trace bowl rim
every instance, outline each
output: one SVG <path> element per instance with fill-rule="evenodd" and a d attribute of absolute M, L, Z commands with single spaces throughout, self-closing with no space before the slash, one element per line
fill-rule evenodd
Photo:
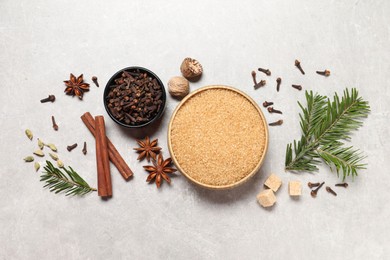
<path fill-rule="evenodd" d="M 192 182 L 200 186 L 208 189 L 217 190 L 224 190 L 233 188 L 238 186 L 246 182 L 258 172 L 264 161 L 268 150 L 269 138 L 268 125 L 265 117 L 259 106 L 257 104 L 251 97 L 242 91 L 237 89 L 233 87 L 222 85 L 209 85 L 200 88 L 192 92 L 183 99 L 177 106 L 171 117 L 168 127 L 168 147 L 172 160 L 179 171 Z M 265 132 L 265 145 L 263 153 L 258 163 L 254 169 L 247 175 L 245 177 L 234 183 L 226 185 L 212 185 L 203 183 L 198 181 L 194 179 L 190 176 L 183 170 L 179 164 L 173 151 L 172 144 L 171 134 L 173 121 L 177 113 L 180 109 L 186 102 L 188 100 L 199 93 L 211 89 L 223 89 L 232 91 L 241 95 L 245 98 L 255 107 L 259 114 L 262 120 L 264 126 Z"/>
<path fill-rule="evenodd" d="M 126 128 L 141 128 L 146 126 L 158 120 L 162 115 L 165 109 L 166 103 L 166 94 L 164 85 L 160 78 L 153 72 L 150 70 L 146 68 L 139 66 L 130 66 L 123 69 L 119 70 L 111 76 L 109 80 L 108 80 L 103 93 L 103 103 L 106 111 L 110 118 L 116 123 Z M 121 122 L 114 117 L 109 110 L 105 99 L 107 95 L 109 90 L 109 86 L 111 86 L 113 81 L 124 71 L 128 71 L 131 70 L 139 70 L 147 73 L 154 78 L 155 78 L 162 88 L 162 107 L 155 116 L 149 121 L 145 123 L 138 125 L 129 125 L 122 122 Z"/>

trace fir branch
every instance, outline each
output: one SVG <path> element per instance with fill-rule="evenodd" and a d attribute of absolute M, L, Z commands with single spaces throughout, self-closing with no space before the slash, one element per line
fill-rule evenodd
<path fill-rule="evenodd" d="M 364 166 L 361 162 L 364 158 L 358 150 L 355 150 L 351 147 L 344 148 L 341 140 L 350 140 L 350 135 L 353 130 L 357 130 L 362 124 L 362 118 L 367 117 L 370 110 L 368 102 L 359 97 L 357 89 L 352 89 L 350 93 L 346 88 L 343 96 L 340 100 L 336 92 L 332 103 L 329 98 L 326 102 L 326 97 L 306 91 L 307 108 L 305 108 L 299 103 L 302 110 L 300 125 L 303 133 L 300 141 L 294 141 L 294 150 L 292 144 L 287 145 L 285 162 L 286 170 L 297 171 L 307 171 L 312 172 L 318 170 L 319 158 L 321 157 L 332 169 L 335 168 L 338 175 L 341 169 L 343 173 L 343 179 L 350 175 L 357 176 L 357 170 L 364 168 Z"/>
<path fill-rule="evenodd" d="M 353 147 L 343 147 L 339 145 L 329 146 L 318 148 L 317 151 L 321 157 L 325 162 L 331 169 L 335 168 L 338 176 L 341 169 L 343 173 L 343 182 L 346 177 L 352 175 L 352 177 L 358 176 L 357 170 L 361 169 L 365 169 L 365 164 L 360 163 L 364 157 L 359 150 L 354 150 Z"/>
<path fill-rule="evenodd" d="M 89 186 L 87 182 L 85 182 L 70 166 L 69 169 L 63 168 L 65 172 L 64 174 L 59 168 L 54 167 L 50 161 L 46 161 L 46 165 L 44 168 L 45 172 L 41 176 L 40 182 L 41 181 L 47 182 L 43 187 L 48 187 L 51 192 L 55 192 L 56 194 L 64 191 L 66 196 L 71 195 L 77 195 L 81 196 L 96 190 L 96 189 Z"/>

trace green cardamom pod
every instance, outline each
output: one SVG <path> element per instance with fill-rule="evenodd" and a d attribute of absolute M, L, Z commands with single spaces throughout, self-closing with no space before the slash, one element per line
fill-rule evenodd
<path fill-rule="evenodd" d="M 44 156 L 44 152 L 43 154 L 42 150 L 38 149 L 39 150 L 34 151 L 34 154 L 38 156 L 43 157 Z"/>
<path fill-rule="evenodd" d="M 26 162 L 30 162 L 34 161 L 34 157 L 32 156 L 28 156 L 24 158 L 25 163 Z"/>
<path fill-rule="evenodd" d="M 46 146 L 50 148 L 53 152 L 57 152 L 57 149 L 55 145 L 50 143 L 51 144 L 46 144 Z"/>
<path fill-rule="evenodd" d="M 58 158 L 57 154 L 49 153 L 50 157 L 54 160 L 57 161 L 58 159 Z"/>
<path fill-rule="evenodd" d="M 43 149 L 44 145 L 44 144 L 38 137 L 38 145 L 41 150 Z"/>
<path fill-rule="evenodd" d="M 26 136 L 31 140 L 33 139 L 33 134 L 31 130 L 27 129 L 25 131 Z"/>
<path fill-rule="evenodd" d="M 64 166 L 63 162 L 62 161 L 58 159 L 57 162 L 57 164 L 59 168 L 63 168 Z"/>
<path fill-rule="evenodd" d="M 34 163 L 34 167 L 37 173 L 38 169 L 39 171 L 40 166 L 41 165 L 37 162 Z"/>

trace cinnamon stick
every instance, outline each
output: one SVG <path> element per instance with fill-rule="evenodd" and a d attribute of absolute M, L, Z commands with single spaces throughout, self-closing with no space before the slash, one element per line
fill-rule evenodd
<path fill-rule="evenodd" d="M 107 136 L 108 150 L 109 158 L 114 165 L 115 165 L 119 172 L 125 180 L 128 180 L 133 174 L 132 170 L 129 167 Z M 81 116 L 81 118 L 83 122 L 92 134 L 95 138 L 96 137 L 95 130 L 95 121 L 91 114 L 88 111 Z"/>
<path fill-rule="evenodd" d="M 95 131 L 96 137 L 95 135 L 96 145 L 96 155 L 98 182 L 98 195 L 104 197 L 108 197 L 112 196 L 112 188 L 109 163 L 108 147 L 105 129 L 104 116 L 95 116 Z"/>

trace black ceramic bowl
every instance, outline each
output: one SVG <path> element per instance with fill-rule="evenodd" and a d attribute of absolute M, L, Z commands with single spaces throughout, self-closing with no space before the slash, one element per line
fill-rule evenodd
<path fill-rule="evenodd" d="M 104 105 L 107 112 L 113 121 L 120 125 L 124 127 L 131 128 L 138 128 L 146 126 L 158 120 L 162 115 L 164 111 L 166 102 L 166 95 L 164 86 L 161 80 L 156 74 L 146 68 L 134 66 L 132 67 L 128 67 L 118 71 L 113 75 L 107 83 L 104 91 L 103 98 Z M 148 120 L 139 123 L 135 122 L 129 122 L 129 120 L 126 120 L 128 123 L 125 122 L 125 118 L 121 120 L 115 117 L 109 106 L 109 94 L 114 85 L 117 85 L 115 81 L 116 80 L 120 79 L 124 71 L 132 73 L 139 73 L 146 74 L 151 80 L 155 79 L 157 82 L 157 84 L 161 86 L 161 99 L 162 103 L 157 106 L 159 107 Z M 130 90 L 131 88 L 131 84 L 126 84 L 129 85 Z"/>

